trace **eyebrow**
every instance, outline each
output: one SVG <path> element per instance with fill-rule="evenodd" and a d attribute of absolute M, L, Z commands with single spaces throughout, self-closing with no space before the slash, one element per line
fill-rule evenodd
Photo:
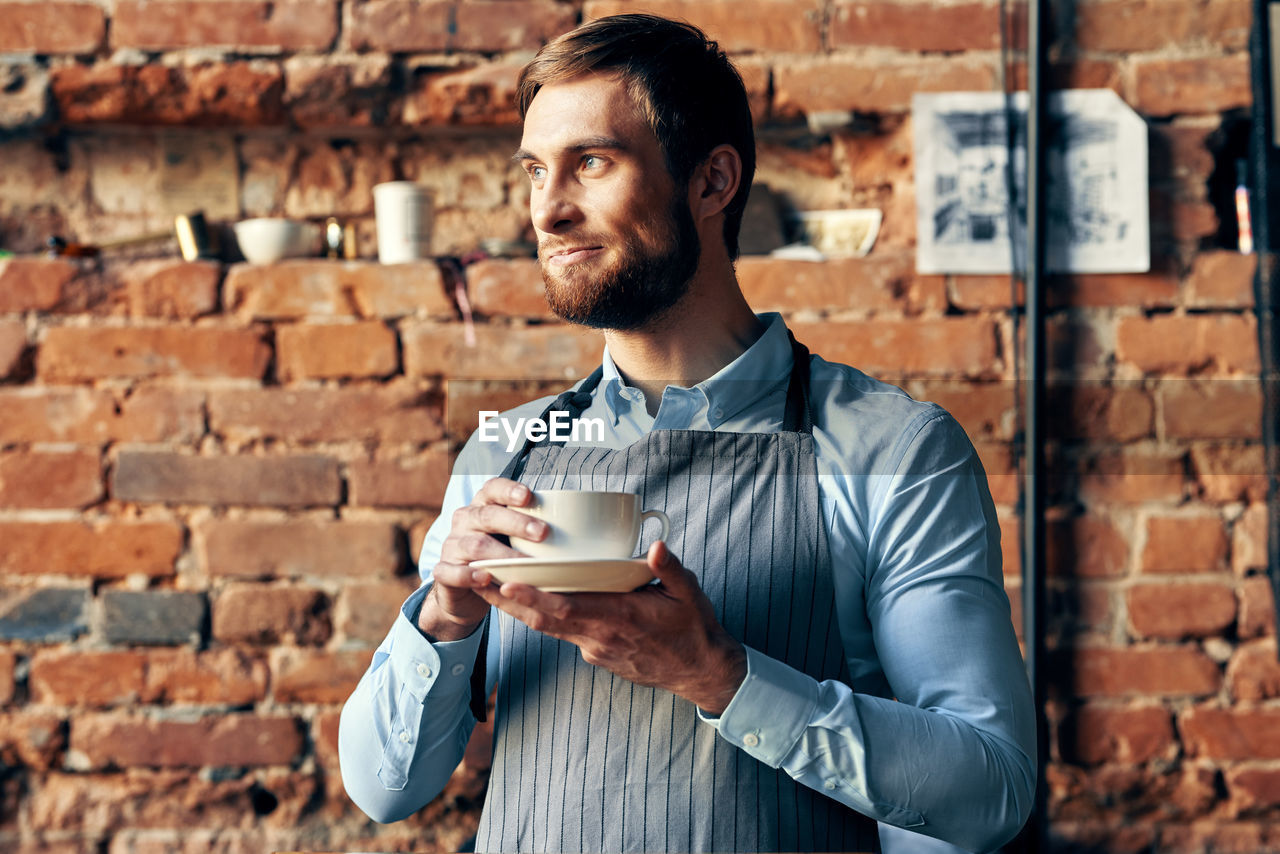
<path fill-rule="evenodd" d="M 570 154 L 579 153 L 590 150 L 608 149 L 622 151 L 628 150 L 629 146 L 619 139 L 603 136 L 587 137 L 564 147 L 563 152 Z M 511 158 L 512 162 L 517 164 L 542 159 L 530 151 L 524 148 L 519 148 Z"/>

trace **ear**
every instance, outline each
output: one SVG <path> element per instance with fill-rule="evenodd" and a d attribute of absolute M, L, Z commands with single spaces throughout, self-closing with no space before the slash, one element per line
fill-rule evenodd
<path fill-rule="evenodd" d="M 735 147 L 725 144 L 713 149 L 705 160 L 696 168 L 690 184 L 689 201 L 691 211 L 696 219 L 705 219 L 719 214 L 730 204 L 738 190 L 742 175 L 742 160 Z"/>

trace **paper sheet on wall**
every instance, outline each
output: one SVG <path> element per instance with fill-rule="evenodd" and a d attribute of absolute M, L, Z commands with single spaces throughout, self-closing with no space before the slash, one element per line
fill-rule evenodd
<path fill-rule="evenodd" d="M 1026 93 L 960 93 L 917 94 L 913 99 L 914 142 L 917 197 L 917 270 L 922 273 L 1006 273 L 1026 268 Z M 1110 89 L 1060 91 L 1049 95 L 1045 120 L 1047 186 L 1046 191 L 1047 269 L 1055 273 L 1146 272 L 1150 265 L 1147 128 L 1145 122 Z"/>

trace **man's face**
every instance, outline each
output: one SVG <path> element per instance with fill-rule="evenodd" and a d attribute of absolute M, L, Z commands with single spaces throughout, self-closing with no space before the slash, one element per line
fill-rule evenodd
<path fill-rule="evenodd" d="M 521 147 L 515 158 L 529 174 L 532 185 L 530 205 L 548 301 L 554 313 L 568 320 L 592 327 L 623 330 L 639 329 L 659 317 L 683 297 L 699 263 L 700 243 L 683 188 L 675 188 L 659 146 L 632 97 L 617 77 L 586 76 L 541 88 L 527 110 Z"/>

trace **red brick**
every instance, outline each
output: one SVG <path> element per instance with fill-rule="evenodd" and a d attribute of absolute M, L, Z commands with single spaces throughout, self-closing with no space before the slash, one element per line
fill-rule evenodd
<path fill-rule="evenodd" d="M 881 60 L 838 58 L 782 65 L 775 70 L 773 107 L 776 113 L 785 116 L 831 110 L 847 110 L 872 113 L 901 113 L 909 111 L 912 97 L 916 92 L 987 91 L 997 87 L 997 70 L 992 60 L 963 56 L 956 58 L 932 58 L 892 63 Z"/>
<path fill-rule="evenodd" d="M 1248 506 L 1232 525 L 1232 537 L 1231 556 L 1233 573 L 1242 577 L 1252 573 L 1263 571 L 1267 568 L 1267 532 L 1268 522 L 1266 505 L 1262 503 L 1255 503 Z"/>
<path fill-rule="evenodd" d="M 283 120 L 282 101 L 283 79 L 280 67 L 259 62 L 237 62 L 179 66 L 153 64 L 130 66 L 101 62 L 93 66 L 63 65 L 50 72 L 50 90 L 62 120 L 75 124 L 95 124 L 100 123 L 175 126 L 253 127 L 278 124 Z"/>
<path fill-rule="evenodd" d="M 1184 118 L 1151 126 L 1152 140 L 1149 156 L 1149 173 L 1153 184 L 1172 183 L 1187 190 L 1207 182 L 1215 167 L 1214 157 L 1209 148 L 1209 139 L 1221 127 L 1221 117 L 1215 116 Z M 1211 257 L 1219 253 L 1208 249 L 1197 257 Z"/>
<path fill-rule="evenodd" d="M 0 3 L 0 53 L 56 54 L 61 53 L 88 54 L 96 52 L 102 44 L 105 31 L 105 17 L 102 7 L 92 3 L 60 2 L 37 3 Z"/>
<path fill-rule="evenodd" d="M 1144 573 L 1223 572 L 1227 570 L 1228 539 L 1223 520 L 1214 514 L 1193 516 L 1154 516 L 1147 519 L 1145 526 L 1146 543 L 1141 556 L 1141 568 Z"/>
<path fill-rule="evenodd" d="M 109 766 L 167 768 L 214 766 L 250 766 L 291 764 L 301 753 L 304 746 L 298 723 L 293 717 L 225 713 L 190 721 L 140 718 L 106 713 L 79 716 L 71 722 L 70 749 L 79 754 L 85 769 L 101 769 Z"/>
<path fill-rule="evenodd" d="M 214 782 L 188 771 L 151 771 L 132 767 L 120 773 L 96 774 L 43 774 L 29 797 L 32 821 L 35 826 L 52 831 L 75 831 L 102 838 L 116 831 L 134 832 L 139 828 L 179 828 L 182 836 L 195 835 L 198 827 L 236 828 L 254 811 L 251 790 L 256 782 L 252 776 Z M 245 854 L 254 849 L 224 848 L 225 841 L 220 835 L 218 844 L 203 848 L 160 847 L 166 851 L 181 850 L 185 854 L 196 854 L 196 850 L 217 850 L 232 854 Z"/>
<path fill-rule="evenodd" d="M 1266 479 L 1262 447 L 1253 445 L 1243 447 L 1208 445 L 1196 445 L 1191 448 L 1192 465 L 1201 488 L 1201 493 L 1206 501 L 1225 503 L 1240 501 L 1250 502 L 1265 500 Z"/>
<path fill-rule="evenodd" d="M 474 311 L 483 316 L 512 316 L 550 319 L 554 317 L 546 301 L 540 264 L 535 260 L 510 260 L 488 259 L 469 266 L 466 271 L 467 290 L 468 298 Z"/>
<path fill-rule="evenodd" d="M 1064 634 L 1068 632 L 1081 642 L 1088 641 L 1104 643 L 1114 634 L 1118 611 L 1112 591 L 1106 587 L 1091 585 L 1073 585 L 1051 595 L 1051 619 L 1062 624 Z"/>
<path fill-rule="evenodd" d="M 462 325 L 424 323 L 408 325 L 401 331 L 406 373 L 411 376 L 445 375 L 451 378 L 474 379 L 553 379 L 577 380 L 599 363 L 603 348 L 603 338 L 597 331 L 566 324 L 554 324 L 519 328 L 482 324 L 475 326 L 476 345 L 467 345 Z"/>
<path fill-rule="evenodd" d="M 356 460 L 348 463 L 349 503 L 354 506 L 399 507 L 440 507 L 448 481 L 451 465 L 450 456 L 444 448 L 438 448 L 417 456 L 394 459 Z"/>
<path fill-rule="evenodd" d="M 1272 759 L 1280 757 L 1280 708 L 1270 707 L 1229 708 L 1203 706 L 1190 708 L 1179 715 L 1178 726 L 1186 753 L 1190 757 L 1224 760 Z"/>
<path fill-rule="evenodd" d="M 1231 697 L 1235 700 L 1255 701 L 1273 699 L 1280 696 L 1280 663 L 1277 659 L 1276 643 L 1273 638 L 1245 644 L 1236 648 L 1227 667 L 1227 683 Z"/>
<path fill-rule="evenodd" d="M 1083 648 L 1075 650 L 1068 663 L 1074 675 L 1075 694 L 1080 697 L 1138 695 L 1163 696 L 1202 696 L 1217 693 L 1220 681 L 1219 667 L 1197 648 L 1174 646 L 1146 646 L 1121 648 Z"/>
<path fill-rule="evenodd" d="M 395 333 L 379 320 L 346 324 L 298 324 L 279 327 L 276 333 L 279 377 L 284 381 L 362 377 L 383 377 L 395 373 L 398 366 L 397 339 Z"/>
<path fill-rule="evenodd" d="M 97 444 L 115 441 L 142 442 L 191 442 L 203 433 L 203 396 L 201 392 L 162 388 L 134 388 L 127 392 L 100 390 L 35 387 L 0 389 L 0 443 L 63 442 Z"/>
<path fill-rule="evenodd" d="M 393 65 L 390 57 L 384 54 L 339 59 L 331 54 L 316 55 L 296 55 L 284 61 L 285 86 L 284 101 L 291 123 L 303 128 L 359 128 L 380 125 L 390 109 L 394 98 Z"/>
<path fill-rule="evenodd" d="M 450 49 L 483 52 L 498 52 L 536 49 L 574 27 L 577 22 L 577 16 L 572 5 L 550 0 L 526 0 L 518 4 L 512 4 L 503 0 L 471 0 L 455 4 L 454 14 L 457 26 L 450 30 L 451 38 Z"/>
<path fill-rule="evenodd" d="M 1185 489 L 1184 463 L 1181 455 L 1164 452 L 1142 451 L 1105 452 L 1082 459 L 1079 490 L 1081 498 L 1087 501 L 1095 501 L 1133 504 L 1151 501 L 1172 501 L 1182 499 Z"/>
<path fill-rule="evenodd" d="M 196 47 L 214 47 L 248 49 L 264 49 L 268 52 L 328 49 L 337 35 L 337 13 L 335 0 L 197 0 L 118 0 L 112 19 L 111 43 L 114 48 L 134 48 L 154 51 Z"/>
<path fill-rule="evenodd" d="M 1262 577 L 1245 578 L 1240 587 L 1239 615 L 1237 631 L 1241 638 L 1250 638 L 1275 634 L 1275 607 L 1273 593 L 1269 579 Z"/>
<path fill-rule="evenodd" d="M 177 453 L 145 451 L 122 451 L 117 458 L 111 480 L 111 496 L 125 501 L 212 504 L 272 505 L 294 507 L 339 504 L 341 497 L 341 487 L 336 460 L 326 456 L 298 455 L 283 457 L 260 457 L 238 456 L 201 457 Z"/>
<path fill-rule="evenodd" d="M 587 0 L 583 9 L 583 21 L 622 13 L 646 12 L 673 19 L 694 22 L 728 52 L 769 51 L 815 53 L 821 50 L 822 3 L 811 0 L 644 0 L 640 2 L 625 0 Z"/>
<path fill-rule="evenodd" d="M 130 316 L 139 317 L 156 317 L 168 319 L 191 319 L 211 313 L 217 308 L 218 291 L 221 280 L 221 267 L 217 263 L 200 261 L 196 262 L 161 260 L 132 264 L 120 274 L 125 283 Z"/>
<path fill-rule="evenodd" d="M 271 655 L 272 691 L 277 703 L 304 703 L 335 704 L 345 702 L 370 664 L 371 654 L 366 650 L 336 652 L 302 649 L 275 649 Z"/>
<path fill-rule="evenodd" d="M 1079 4 L 1073 11 L 1076 48 L 1089 52 L 1135 53 L 1177 46 L 1193 41 L 1207 40 L 1214 44 L 1242 49 L 1247 46 L 1247 5 L 1233 0 L 1222 0 L 1191 4 L 1174 4 L 1133 0 L 1112 0 Z"/>
<path fill-rule="evenodd" d="M 162 703 L 243 706 L 262 701 L 266 696 L 268 670 L 264 662 L 236 649 L 220 649 L 197 652 L 189 649 L 150 650 L 147 659 L 144 700 L 149 703 Z"/>
<path fill-rule="evenodd" d="M 61 716 L 42 711 L 21 710 L 7 713 L 0 713 L 0 765 L 15 768 L 23 766 L 35 771 L 46 771 L 59 765 L 66 742 L 64 722 Z"/>
<path fill-rule="evenodd" d="M 225 300 L 228 310 L 256 318 L 281 319 L 308 317 L 350 317 L 369 318 L 420 315 L 452 318 L 456 313 L 451 300 L 446 296 L 439 268 L 431 261 L 386 265 L 367 262 L 344 262 L 295 260 L 272 265 L 236 265 L 229 270 L 225 285 Z"/>
<path fill-rule="evenodd" d="M 1149 205 L 1153 213 L 1151 228 L 1154 239 L 1164 240 L 1170 237 L 1181 243 L 1193 243 L 1216 234 L 1220 226 L 1217 210 L 1210 202 L 1200 199 L 1187 199 L 1176 196 L 1169 197 L 1159 189 L 1153 189 L 1150 195 Z"/>
<path fill-rule="evenodd" d="M 234 584 L 218 592 L 212 603 L 212 636 L 223 643 L 287 644 L 307 645 L 322 644 L 330 638 L 331 628 L 328 597 L 320 590 L 298 587 L 280 587 L 255 584 Z M 212 532 L 206 532 L 207 539 Z"/>
<path fill-rule="evenodd" d="M 350 440 L 426 443 L 443 437 L 440 397 L 436 389 L 412 382 L 400 381 L 381 386 L 348 386 L 340 388 L 254 389 L 215 391 L 209 397 L 209 425 L 215 433 L 238 442 L 266 439 L 280 439 L 292 442 L 316 442 Z"/>
<path fill-rule="evenodd" d="M 1105 274 L 1063 274 L 1054 276 L 1045 300 L 1053 307 L 1122 307 L 1167 308 L 1176 304 L 1178 295 L 1178 282 L 1174 271 L 1157 269 L 1147 273 Z"/>
<path fill-rule="evenodd" d="M 1209 251 L 1197 253 L 1192 263 L 1192 268 L 1185 281 L 1185 297 L 1187 305 L 1202 308 L 1230 308 L 1251 309 L 1254 304 L 1253 288 L 1257 255 L 1229 251 Z"/>
<path fill-rule="evenodd" d="M 999 48 L 1000 4 L 973 2 L 942 6 L 930 4 L 900 3 L 889 0 L 835 0 L 828 32 L 829 46 L 837 49 L 849 47 L 887 47 L 916 52 L 956 52 L 968 50 L 993 50 Z"/>
<path fill-rule="evenodd" d="M 1115 762 L 1138 764 L 1176 753 L 1171 713 L 1159 706 L 1112 707 L 1088 704 L 1076 710 L 1067 720 L 1060 731 L 1059 742 L 1065 760 L 1073 763 L 1092 764 Z"/>
<path fill-rule="evenodd" d="M 1245 813 L 1274 810 L 1280 803 L 1280 768 L 1268 767 L 1245 767 L 1225 768 L 1224 776 L 1233 812 Z"/>
<path fill-rule="evenodd" d="M 0 380 L 14 374 L 20 365 L 22 355 L 27 346 L 27 334 L 25 324 L 17 320 L 0 320 Z"/>
<path fill-rule="evenodd" d="M 0 572 L 28 575 L 68 575 L 104 578 L 122 578 L 130 575 L 171 576 L 175 571 L 175 563 L 183 547 L 183 528 L 170 522 L 141 522 L 109 521 L 92 524 L 75 521 L 22 521 L 18 522 L 0 522 L 0 541 L 6 545 L 0 552 Z"/>
<path fill-rule="evenodd" d="M 1150 849 L 1164 851 L 1229 852 L 1236 854 L 1254 854 L 1258 852 L 1276 850 L 1280 845 L 1280 835 L 1276 834 L 1272 822 L 1225 822 L 1221 820 L 1207 819 L 1186 825 L 1170 824 L 1161 827 L 1159 842 Z"/>
<path fill-rule="evenodd" d="M 520 122 L 515 104 L 515 88 L 522 64 L 493 63 L 455 71 L 428 73 L 415 82 L 405 101 L 402 119 L 405 125 L 516 126 Z"/>
<path fill-rule="evenodd" d="M 1220 380 L 1167 380 L 1161 383 L 1159 393 L 1166 439 L 1257 439 L 1261 436 L 1262 394 L 1259 381 L 1255 378 L 1247 380 L 1224 379 Z"/>
<path fill-rule="evenodd" d="M 418 579 L 416 575 L 411 578 L 389 582 L 373 583 L 364 582 L 345 586 L 339 597 L 335 613 L 338 633 L 346 643 L 358 642 L 371 646 L 381 643 L 397 618 L 401 606 L 418 585 Z"/>
<path fill-rule="evenodd" d="M 452 0 L 426 0 L 416 3 L 405 0 L 371 0 L 363 3 L 345 6 L 344 41 L 347 47 L 356 50 L 377 50 L 394 52 L 439 51 L 449 47 L 450 20 L 458 4 Z"/>
<path fill-rule="evenodd" d="M 164 376 L 203 378 L 221 377 L 259 379 L 264 375 L 271 356 L 270 348 L 258 330 L 199 326 L 145 327 L 62 327 L 48 328 L 40 345 L 36 371 L 45 381 L 58 382 L 86 381 L 110 377 L 137 378 Z"/>
<path fill-rule="evenodd" d="M 1090 382 L 1079 382 L 1064 386 L 1060 385 L 1048 389 L 1049 411 L 1063 414 L 1052 420 L 1048 426 L 1051 438 L 1089 439 L 1128 442 L 1147 437 L 1154 437 L 1155 405 L 1147 391 L 1141 388 L 1126 385 L 1116 386 Z"/>
<path fill-rule="evenodd" d="M 395 574 L 400 564 L 398 536 L 395 527 L 381 522 L 345 521 L 324 522 L 302 519 L 279 521 L 252 521 L 215 519 L 199 527 L 204 567 L 211 575 L 259 577 L 389 577 Z"/>
<path fill-rule="evenodd" d="M 938 279 L 944 281 L 949 304 L 966 311 L 988 309 L 1006 309 L 1013 301 L 1013 290 L 1008 276 L 982 275 L 958 275 L 950 277 L 930 276 L 923 278 Z M 1020 306 L 1025 304 L 1025 288 L 1020 281 L 1017 286 L 1017 299 L 1016 304 Z"/>
<path fill-rule="evenodd" d="M 1081 516 L 1069 519 L 1056 520 L 1048 525 L 1047 571 L 1050 575 L 1083 579 L 1102 579 L 1123 577 L 1128 571 L 1130 548 L 1128 540 L 1119 528 L 1106 519 L 1094 516 Z"/>
<path fill-rule="evenodd" d="M 98 708 L 127 705 L 138 702 L 144 692 L 147 658 L 145 653 L 129 651 L 89 651 L 60 649 L 37 652 L 32 658 L 29 682 L 33 700 L 39 704 L 80 708 Z"/>
<path fill-rule="evenodd" d="M 72 262 L 62 259 L 50 259 L 31 257 L 15 257 L 0 260 L 0 313 L 15 313 L 27 311 L 48 311 L 57 307 L 62 298 L 63 289 L 77 273 L 79 268 Z M 26 9 L 49 9 L 55 7 L 20 4 Z"/>
<path fill-rule="evenodd" d="M 829 360 L 847 364 L 873 375 L 899 375 L 989 377 L 999 374 L 1002 365 L 996 350 L 997 328 L 990 319 L 983 317 L 947 317 L 938 319 L 806 322 L 791 323 L 791 327 L 797 339 L 807 344 L 811 351 Z"/>
<path fill-rule="evenodd" d="M 962 426 L 971 439 L 989 438 L 999 440 L 1012 440 L 1015 431 L 1014 416 L 1014 384 L 1005 382 L 983 383 L 962 383 L 946 381 L 923 380 L 909 383 L 905 387 L 915 399 L 934 402 L 946 409 Z"/>
<path fill-rule="evenodd" d="M 1116 355 L 1119 360 L 1150 373 L 1176 373 L 1203 372 L 1211 369 L 1221 373 L 1238 371 L 1257 372 L 1258 362 L 1255 323 L 1251 315 L 1215 314 L 1211 315 L 1160 315 L 1149 317 L 1126 317 L 1119 320 L 1116 329 Z"/>
<path fill-rule="evenodd" d="M 27 508 L 40 509 L 63 508 L 83 508 L 98 501 L 103 495 L 100 455 L 95 451 L 77 450 L 73 451 L 22 451 L 0 452 L 0 508 Z"/>
<path fill-rule="evenodd" d="M 829 260 L 823 263 L 802 262 L 754 256 L 741 259 L 737 266 L 739 282 L 748 301 L 756 311 L 840 311 L 855 310 L 863 314 L 892 313 L 910 315 L 925 313 L 941 314 L 947 306 L 943 279 L 917 275 L 914 270 L 914 259 L 908 254 L 888 254 L 873 257 Z"/>
<path fill-rule="evenodd" d="M 17 663 L 16 655 L 12 651 L 0 649 L 0 707 L 8 704 L 14 696 L 15 690 L 15 671 Z"/>
<path fill-rule="evenodd" d="M 1143 584 L 1128 588 L 1125 598 L 1131 627 L 1138 637 L 1175 640 L 1185 638 L 1219 636 L 1235 622 L 1237 605 L 1234 590 L 1226 585 L 1216 584 Z"/>
<path fill-rule="evenodd" d="M 1252 103 L 1248 52 L 1239 52 L 1227 56 L 1178 59 L 1137 57 L 1133 60 L 1134 96 L 1130 103 L 1139 113 L 1152 116 L 1217 113 L 1248 106 Z"/>

